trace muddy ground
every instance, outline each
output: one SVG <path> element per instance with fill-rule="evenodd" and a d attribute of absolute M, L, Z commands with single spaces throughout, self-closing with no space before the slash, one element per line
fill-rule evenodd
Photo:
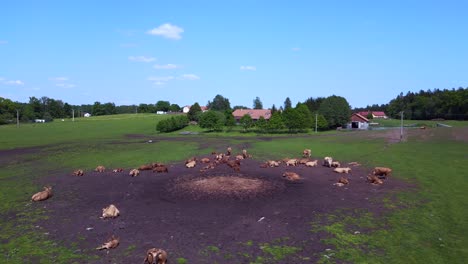
<path fill-rule="evenodd" d="M 332 169 L 321 166 L 311 168 L 303 166 L 288 167 L 284 164 L 276 168 L 260 168 L 260 162 L 252 159 L 242 160 L 240 172 L 236 172 L 225 164 L 203 173 L 199 171 L 203 165 L 199 164 L 193 169 L 185 168 L 183 161 L 169 165 L 169 173 L 154 173 L 146 170 L 136 177 L 128 176 L 129 167 L 122 173 L 107 173 L 87 172 L 81 178 L 69 174 L 59 174 L 45 178 L 42 183 L 53 185 L 55 195 L 50 199 L 32 206 L 47 208 L 49 219 L 37 225 L 51 238 L 65 244 L 76 242 L 83 252 L 97 254 L 100 258 L 94 263 L 142 263 L 146 250 L 153 247 L 163 248 L 168 251 L 170 263 L 176 263 L 177 258 L 182 257 L 193 263 L 248 263 L 253 260 L 245 256 L 261 253 L 257 243 L 270 243 L 277 239 L 289 238 L 283 245 L 301 247 L 300 251 L 293 257 L 278 263 L 310 263 L 319 258 L 317 254 L 327 249 L 320 241 L 326 234 L 310 232 L 310 223 L 317 214 L 332 213 L 338 208 L 361 209 L 379 214 L 384 211 L 381 199 L 390 192 L 404 188 L 406 184 L 390 178 L 381 186 L 370 185 L 365 179 L 369 169 L 354 167 L 348 176 L 350 184 L 342 188 L 333 185 L 341 175 L 334 173 Z M 215 177 L 235 177 L 261 182 L 260 186 L 269 186 L 243 192 L 242 187 L 235 193 L 202 193 L 197 189 L 184 188 L 189 183 Z M 112 235 L 120 236 L 120 246 L 108 251 L 94 251 L 94 249 Z M 110 204 L 115 204 L 122 214 L 114 219 L 100 219 L 102 209 Z M 281 176 L 286 171 L 296 172 L 303 178 L 298 182 L 289 182 Z M 246 247 L 247 241 L 252 241 L 254 246 Z"/>

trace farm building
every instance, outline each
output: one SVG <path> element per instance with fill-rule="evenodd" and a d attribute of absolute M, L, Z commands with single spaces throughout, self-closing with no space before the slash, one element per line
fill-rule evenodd
<path fill-rule="evenodd" d="M 182 110 L 183 113 L 188 113 L 191 107 L 192 106 L 187 106 L 189 105 L 185 106 L 184 106 Z M 208 109 L 208 107 L 206 106 L 200 106 L 200 107 L 202 111 L 202 112 L 206 112 Z"/>
<path fill-rule="evenodd" d="M 350 129 L 359 129 L 364 130 L 368 129 L 369 124 L 369 120 L 365 117 L 358 113 L 353 113 L 355 114 L 352 114 L 350 123 L 347 124 L 347 128 Z"/>
<path fill-rule="evenodd" d="M 369 114 L 370 113 L 372 114 L 372 118 L 375 119 L 380 119 L 378 118 L 386 119 L 388 118 L 384 112 L 382 111 L 362 111 L 364 112 L 359 112 L 358 114 L 364 117 L 367 117 Z"/>
<path fill-rule="evenodd" d="M 252 119 L 252 120 L 256 121 L 262 116 L 267 120 L 269 120 L 271 117 L 271 110 L 267 109 L 237 109 L 232 113 L 236 121 L 239 122 L 240 119 L 246 114 L 250 115 Z"/>

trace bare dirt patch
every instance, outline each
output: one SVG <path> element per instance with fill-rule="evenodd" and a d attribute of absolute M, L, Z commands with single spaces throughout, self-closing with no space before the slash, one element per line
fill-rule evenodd
<path fill-rule="evenodd" d="M 185 168 L 182 162 L 169 165 L 169 172 L 159 174 L 144 170 L 138 177 L 130 177 L 127 170 L 121 173 L 106 173 L 87 172 L 81 177 L 74 177 L 68 173 L 58 174 L 44 178 L 43 184 L 51 184 L 54 189 L 54 198 L 32 205 L 48 209 L 49 219 L 37 224 L 52 238 L 65 244 L 77 242 L 84 252 L 96 254 L 100 257 L 95 263 L 141 263 L 147 249 L 154 247 L 166 249 L 170 262 L 175 264 L 178 257 L 183 257 L 190 263 L 248 263 L 253 260 L 244 256 L 257 256 L 261 251 L 258 246 L 246 247 L 245 243 L 250 240 L 255 245 L 288 237 L 286 245 L 300 248 L 299 252 L 282 263 L 313 263 L 318 257 L 315 253 L 324 251 L 325 247 L 320 241 L 325 234 L 310 232 L 310 223 L 317 214 L 331 213 L 340 208 L 358 209 L 379 214 L 386 210 L 380 200 L 389 193 L 406 188 L 407 184 L 391 178 L 380 187 L 366 183 L 367 168 L 355 167 L 348 176 L 350 184 L 341 188 L 333 185 L 341 175 L 326 167 L 309 168 L 304 166 L 268 168 L 259 168 L 260 161 L 248 159 L 242 161 L 240 172 L 235 172 L 224 163 L 204 173 L 200 172 L 201 164 L 192 169 Z M 112 235 L 120 237 L 119 247 L 108 252 L 93 250 Z M 99 218 L 103 208 L 113 203 L 120 211 L 120 217 L 104 220 Z M 281 176 L 286 170 L 298 173 L 303 178 L 298 182 L 289 182 Z M 206 248 L 219 249 L 223 254 L 206 254 Z M 223 253 L 233 254 L 236 258 L 228 259 Z M 303 257 L 311 259 L 304 262 Z"/>

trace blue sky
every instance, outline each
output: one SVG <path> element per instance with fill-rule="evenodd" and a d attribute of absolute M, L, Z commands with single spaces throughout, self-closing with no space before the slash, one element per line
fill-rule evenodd
<path fill-rule="evenodd" d="M 219 94 L 229 99 L 232 105 L 250 106 L 257 95 L 266 107 L 282 105 L 286 97 L 290 97 L 293 104 L 311 97 L 338 95 L 346 98 L 353 108 L 375 103 L 386 103 L 401 92 L 449 88 L 468 87 L 468 1 L 45 1 L 16 1 L 0 2 L 0 96 L 27 103 L 29 96 L 46 96 L 74 104 L 91 104 L 96 101 L 124 104 L 154 103 L 162 99 L 182 106 L 198 102 L 203 105 Z"/>

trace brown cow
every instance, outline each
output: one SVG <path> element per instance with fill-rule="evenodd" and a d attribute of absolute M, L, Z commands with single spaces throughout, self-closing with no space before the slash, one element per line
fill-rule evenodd
<path fill-rule="evenodd" d="M 122 172 L 125 170 L 122 168 L 116 168 L 118 169 L 115 169 L 111 172 L 115 173 Z"/>
<path fill-rule="evenodd" d="M 153 172 L 160 173 L 164 173 L 162 172 L 168 173 L 168 168 L 165 166 L 159 166 L 161 167 L 157 167 L 153 168 Z"/>
<path fill-rule="evenodd" d="M 52 197 L 52 187 L 48 186 L 46 186 L 45 188 L 44 186 L 44 191 L 41 191 L 33 195 L 31 198 L 32 201 L 42 201 L 47 199 L 51 197 Z"/>
<path fill-rule="evenodd" d="M 210 159 L 208 158 L 203 158 L 199 160 L 203 163 L 209 163 L 210 161 Z"/>
<path fill-rule="evenodd" d="M 383 183 L 383 181 L 376 176 L 374 175 L 368 175 L 367 178 L 367 180 L 371 183 L 375 185 L 382 185 Z"/>
<path fill-rule="evenodd" d="M 232 149 L 233 148 L 229 147 L 227 149 L 226 155 L 229 156 L 231 155 Z"/>
<path fill-rule="evenodd" d="M 142 171 L 147 170 L 151 170 L 153 169 L 153 165 L 151 164 L 145 164 L 140 166 L 139 165 L 138 170 Z"/>
<path fill-rule="evenodd" d="M 392 169 L 385 167 L 375 167 L 372 174 L 376 176 L 385 178 L 391 174 L 392 170 Z"/>
<path fill-rule="evenodd" d="M 185 165 L 187 168 L 191 168 L 195 167 L 196 163 L 196 161 L 194 160 L 192 161 L 191 161 L 185 164 Z"/>
<path fill-rule="evenodd" d="M 105 172 L 105 168 L 106 169 L 104 166 L 100 165 L 101 166 L 97 166 L 95 170 L 97 172 L 101 172 L 99 173 Z"/>
<path fill-rule="evenodd" d="M 161 249 L 153 248 L 147 251 L 147 254 L 144 261 L 144 264 L 166 264 L 167 262 L 167 252 Z"/>
<path fill-rule="evenodd" d="M 282 176 L 288 180 L 291 181 L 297 181 L 301 179 L 301 178 L 297 173 L 293 172 L 284 172 Z"/>
<path fill-rule="evenodd" d="M 307 158 L 311 157 L 311 150 L 309 149 L 305 149 L 303 152 L 303 157 L 306 158 Z"/>
<path fill-rule="evenodd" d="M 344 173 L 349 174 L 351 172 L 351 168 L 347 167 L 345 168 L 336 168 L 335 167 L 334 172 L 340 173 Z"/>
<path fill-rule="evenodd" d="M 116 248 L 119 244 L 119 238 L 112 235 L 110 239 L 99 247 L 95 248 L 98 250 L 107 249 L 111 249 Z"/>

